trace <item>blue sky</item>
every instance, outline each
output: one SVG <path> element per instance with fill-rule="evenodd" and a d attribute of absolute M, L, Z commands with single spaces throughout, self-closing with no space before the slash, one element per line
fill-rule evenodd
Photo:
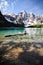
<path fill-rule="evenodd" d="M 6 14 L 14 14 L 12 13 L 16 14 L 23 10 L 25 10 L 29 13 L 32 12 L 37 15 L 43 15 L 43 0 L 0 0 L 0 9 L 4 14 L 8 13 Z"/>

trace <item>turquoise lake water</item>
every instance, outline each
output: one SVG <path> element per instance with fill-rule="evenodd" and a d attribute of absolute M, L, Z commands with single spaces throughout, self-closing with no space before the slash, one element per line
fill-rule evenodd
<path fill-rule="evenodd" d="M 12 35 L 20 33 L 24 33 L 24 28 L 3 28 L 1 29 L 0 30 L 0 35 Z"/>
<path fill-rule="evenodd" d="M 16 28 L 6 28 L 0 29 L 0 35 L 12 35 L 20 33 L 24 33 L 25 31 L 28 35 L 32 36 L 36 36 L 34 35 L 38 36 L 43 37 L 43 28 L 20 28 L 14 27 Z"/>

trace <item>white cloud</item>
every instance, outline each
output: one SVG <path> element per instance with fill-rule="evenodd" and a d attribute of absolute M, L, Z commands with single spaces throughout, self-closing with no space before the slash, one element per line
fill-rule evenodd
<path fill-rule="evenodd" d="M 15 2 L 15 1 L 11 3 L 11 6 L 14 7 L 16 3 Z"/>
<path fill-rule="evenodd" d="M 35 7 L 31 8 L 29 12 L 32 12 L 36 14 L 37 15 L 42 15 L 42 11 L 39 6 L 36 5 L 37 6 L 33 6 Z"/>
<path fill-rule="evenodd" d="M 30 9 L 30 13 L 31 12 L 35 10 L 38 10 L 39 8 L 35 6 L 34 7 Z"/>
<path fill-rule="evenodd" d="M 6 0 L 0 0 L 0 10 L 4 13 L 6 13 L 7 9 L 9 5 L 8 1 Z"/>
<path fill-rule="evenodd" d="M 6 0 L 2 0 L 1 2 L 0 0 L 0 6 L 6 5 L 7 7 L 8 3 Z"/>
<path fill-rule="evenodd" d="M 6 14 L 6 12 L 9 13 L 10 10 L 9 10 L 9 7 L 11 10 L 13 12 L 16 5 L 17 4 L 18 0 L 15 0 L 12 2 L 9 3 L 9 1 L 8 0 L 0 0 L 0 9 L 2 11 L 2 13 Z M 10 7 L 12 7 L 10 8 Z M 11 6 L 10 5 L 11 5 Z M 12 9 L 11 8 L 12 8 Z"/>
<path fill-rule="evenodd" d="M 5 6 L 8 6 L 8 2 L 6 0 L 4 3 Z"/>

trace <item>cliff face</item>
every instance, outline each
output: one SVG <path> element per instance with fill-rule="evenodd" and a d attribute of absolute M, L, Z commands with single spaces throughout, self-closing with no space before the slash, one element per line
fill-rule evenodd
<path fill-rule="evenodd" d="M 7 21 L 4 17 L 0 11 L 0 27 L 7 27 L 14 26 L 14 24 Z"/>
<path fill-rule="evenodd" d="M 22 27 L 22 25 L 12 23 L 12 22 L 7 21 L 4 17 L 0 11 L 0 27 L 16 27 L 14 26 L 19 27 L 19 26 Z"/>

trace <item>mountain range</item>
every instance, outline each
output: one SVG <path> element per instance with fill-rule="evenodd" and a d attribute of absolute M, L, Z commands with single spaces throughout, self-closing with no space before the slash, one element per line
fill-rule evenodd
<path fill-rule="evenodd" d="M 43 24 L 43 16 L 37 16 L 32 13 L 29 13 L 29 14 L 24 10 L 22 11 L 16 15 L 16 14 L 7 15 L 9 14 L 3 15 L 0 10 L 0 27 L 16 27 L 14 26 L 19 27 L 24 27 L 25 26 L 26 27 L 31 26 L 35 24 Z"/>

